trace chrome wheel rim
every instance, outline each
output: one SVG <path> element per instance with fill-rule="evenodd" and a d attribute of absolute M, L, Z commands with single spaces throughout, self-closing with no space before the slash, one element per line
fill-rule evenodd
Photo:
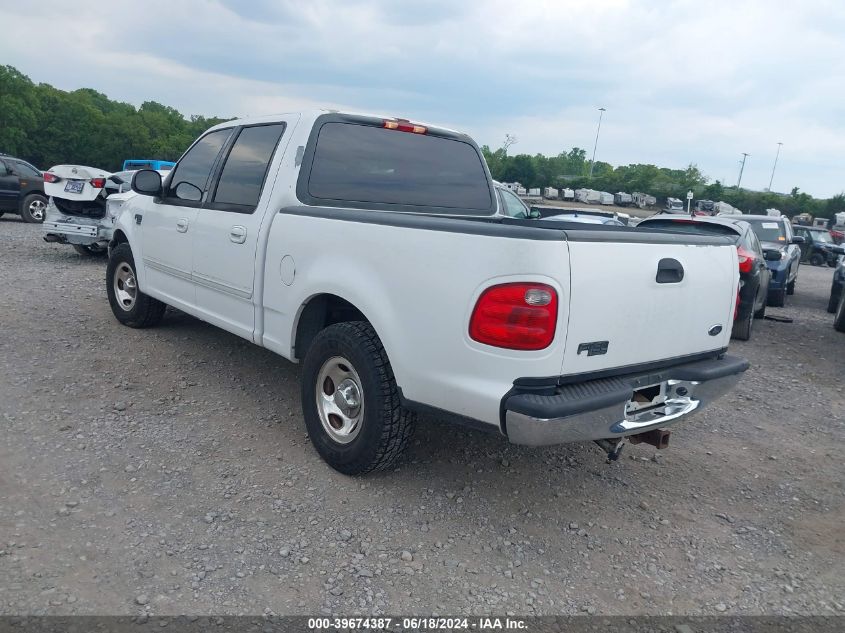
<path fill-rule="evenodd" d="M 354 440 L 360 432 L 364 411 L 364 396 L 359 375 L 350 362 L 344 357 L 337 356 L 328 359 L 320 369 L 316 383 L 316 404 L 322 426 L 331 439 L 340 444 L 346 444 Z"/>
<path fill-rule="evenodd" d="M 114 276 L 113 286 L 115 298 L 120 306 L 124 311 L 131 311 L 137 298 L 137 285 L 134 272 L 130 265 L 125 262 L 121 262 L 117 267 Z"/>
<path fill-rule="evenodd" d="M 45 214 L 46 209 L 46 205 L 41 199 L 35 199 L 29 206 L 29 212 L 32 218 L 39 221 L 43 221 Z"/>

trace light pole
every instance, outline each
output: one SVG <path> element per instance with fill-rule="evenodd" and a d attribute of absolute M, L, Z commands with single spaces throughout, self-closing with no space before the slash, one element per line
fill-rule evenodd
<path fill-rule="evenodd" d="M 591 163 L 589 175 L 589 179 L 593 178 L 592 177 L 594 167 L 596 150 L 600 131 L 603 114 L 606 110 L 604 107 L 600 107 L 599 110 L 600 114 L 594 146 Z"/>
<path fill-rule="evenodd" d="M 777 143 L 778 146 L 774 162 L 771 176 L 768 190 L 771 191 L 772 187 L 773 180 L 779 156 L 780 151 L 783 144 L 781 141 Z"/>
<path fill-rule="evenodd" d="M 743 158 L 741 162 L 741 166 L 737 183 L 737 188 L 740 188 L 741 179 L 743 174 L 746 158 L 751 155 L 747 153 L 742 152 Z"/>

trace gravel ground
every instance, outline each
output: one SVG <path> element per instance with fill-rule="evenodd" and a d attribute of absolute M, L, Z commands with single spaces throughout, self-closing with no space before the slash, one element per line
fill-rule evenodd
<path fill-rule="evenodd" d="M 845 477 L 842 466 L 845 431 L 845 336 L 835 332 L 825 306 L 832 271 L 802 266 L 797 294 L 778 313 L 794 318 L 794 323 L 758 322 L 753 342 L 733 344 L 732 352 L 749 357 L 753 366 L 736 391 L 675 430 L 669 450 L 628 445 L 620 461 L 609 466 L 594 445 L 571 445 L 535 450 L 512 446 L 498 438 L 423 419 L 406 461 L 393 472 L 352 479 L 329 470 L 308 443 L 300 413 L 297 367 L 232 335 L 173 311 L 158 329 L 139 331 L 120 326 L 111 315 L 104 291 L 104 260 L 83 259 L 67 247 L 42 243 L 39 228 L 6 216 L 0 220 L 0 358 L 6 374 L 0 385 L 3 440 L 0 444 L 0 613 L 5 614 L 491 614 L 845 614 Z"/>

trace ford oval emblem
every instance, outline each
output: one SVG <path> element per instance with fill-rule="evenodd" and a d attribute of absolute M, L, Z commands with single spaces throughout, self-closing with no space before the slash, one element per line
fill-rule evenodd
<path fill-rule="evenodd" d="M 721 325 L 714 325 L 708 330 L 708 334 L 711 336 L 716 336 L 722 332 L 723 328 Z"/>

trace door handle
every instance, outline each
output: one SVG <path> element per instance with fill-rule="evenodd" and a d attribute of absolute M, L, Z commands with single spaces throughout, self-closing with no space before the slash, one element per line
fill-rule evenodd
<path fill-rule="evenodd" d="M 230 241 L 237 244 L 242 244 L 246 241 L 247 232 L 246 228 L 237 224 L 236 226 L 231 227 L 229 237 L 230 235 Z"/>
<path fill-rule="evenodd" d="M 177 231 L 183 233 L 187 232 L 189 224 L 187 218 L 180 218 L 176 224 Z"/>
<path fill-rule="evenodd" d="M 672 258 L 664 258 L 659 261 L 656 277 L 656 282 L 661 284 L 672 283 L 680 283 L 684 277 L 684 269 L 682 265 L 679 261 Z"/>

